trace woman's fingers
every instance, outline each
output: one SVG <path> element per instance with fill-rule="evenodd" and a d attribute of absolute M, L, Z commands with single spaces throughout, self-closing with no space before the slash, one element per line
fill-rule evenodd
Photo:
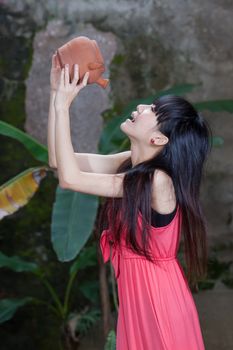
<path fill-rule="evenodd" d="M 70 81 L 69 76 L 69 66 L 67 63 L 65 66 L 65 78 L 64 83 L 67 87 Z"/>
<path fill-rule="evenodd" d="M 78 64 L 75 64 L 74 67 L 74 73 L 72 83 L 72 85 L 76 86 L 79 79 L 79 68 Z"/>
<path fill-rule="evenodd" d="M 60 68 L 60 66 L 57 54 L 55 54 L 55 59 L 54 57 L 55 64 L 55 68 Z"/>
<path fill-rule="evenodd" d="M 55 68 L 56 68 L 56 56 L 54 53 L 52 56 L 52 67 Z"/>
<path fill-rule="evenodd" d="M 62 69 L 61 76 L 61 82 L 60 80 L 61 85 L 59 86 L 67 86 L 71 85 L 74 87 L 78 87 L 79 89 L 87 85 L 87 83 L 89 76 L 89 72 L 86 72 L 84 76 L 81 84 L 77 84 L 79 79 L 79 68 L 78 64 L 75 64 L 74 67 L 74 73 L 73 78 L 71 83 L 70 84 L 69 69 L 69 64 L 68 66 L 66 63 L 65 68 Z"/>
<path fill-rule="evenodd" d="M 82 83 L 84 87 L 85 85 L 86 87 L 87 83 L 89 76 L 89 72 L 86 72 L 83 78 Z"/>
<path fill-rule="evenodd" d="M 65 70 L 63 67 L 61 70 L 58 86 L 60 87 L 58 88 L 63 88 L 64 86 L 64 80 Z"/>
<path fill-rule="evenodd" d="M 75 95 L 79 93 L 80 90 L 84 88 L 87 84 L 87 81 L 89 76 L 89 72 L 86 72 L 81 83 L 75 86 Z"/>

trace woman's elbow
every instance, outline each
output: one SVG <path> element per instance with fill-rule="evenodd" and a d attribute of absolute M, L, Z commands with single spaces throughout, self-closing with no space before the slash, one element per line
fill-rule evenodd
<path fill-rule="evenodd" d="M 49 167 L 52 168 L 56 169 L 57 168 L 57 164 L 55 160 L 54 160 L 49 157 L 47 158 L 49 158 L 48 161 Z"/>
<path fill-rule="evenodd" d="M 59 180 L 59 187 L 63 189 L 69 189 L 69 186 L 66 182 Z"/>
<path fill-rule="evenodd" d="M 61 175 L 58 171 L 58 175 L 59 187 L 63 189 L 67 189 L 69 188 L 69 184 L 68 181 L 65 180 L 63 176 L 61 176 Z"/>
<path fill-rule="evenodd" d="M 55 169 L 57 169 L 57 165 L 53 163 L 49 163 L 49 167 Z"/>

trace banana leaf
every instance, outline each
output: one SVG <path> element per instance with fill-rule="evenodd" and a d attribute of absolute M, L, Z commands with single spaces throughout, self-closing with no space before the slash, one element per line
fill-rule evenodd
<path fill-rule="evenodd" d="M 88 300 L 92 303 L 96 305 L 99 301 L 99 281 L 97 280 L 92 280 L 88 279 L 90 280 L 86 280 L 79 283 L 79 290 L 85 297 Z"/>
<path fill-rule="evenodd" d="M 193 103 L 193 104 L 198 111 L 209 110 L 207 111 L 215 112 L 219 112 L 223 111 L 231 113 L 233 113 L 233 100 L 215 100 L 211 101 L 202 101 L 201 102 Z"/>
<path fill-rule="evenodd" d="M 222 146 L 224 143 L 224 139 L 221 137 L 217 136 L 213 136 L 213 141 L 212 139 L 213 143 L 213 146 L 218 147 Z"/>
<path fill-rule="evenodd" d="M 107 336 L 106 345 L 105 343 L 104 350 L 116 350 L 116 334 L 114 330 L 112 330 L 114 329 L 110 330 Z"/>
<path fill-rule="evenodd" d="M 92 245 L 93 246 L 86 247 L 81 251 L 78 257 L 71 266 L 70 269 L 70 275 L 76 273 L 78 270 L 83 269 L 90 266 L 95 266 L 96 264 L 96 247 Z"/>
<path fill-rule="evenodd" d="M 69 261 L 75 258 L 79 253 L 89 238 L 92 232 L 96 217 L 99 203 L 98 196 L 95 196 L 66 189 L 62 189 L 58 184 L 56 191 L 56 198 L 53 207 L 52 214 L 51 235 L 51 239 L 53 246 L 53 248 L 57 255 L 59 261 Z"/>
<path fill-rule="evenodd" d="M 48 164 L 48 152 L 47 147 L 46 147 L 40 143 L 34 138 L 28 134 L 17 128 L 6 122 L 2 121 L 0 121 L 0 134 L 6 136 L 10 137 L 17 140 L 22 144 L 24 145 L 26 149 L 30 152 L 35 159 L 44 163 Z"/>
<path fill-rule="evenodd" d="M 10 257 L 0 252 L 0 268 L 4 268 L 3 267 L 11 269 L 12 271 L 19 272 L 37 272 L 39 269 L 38 265 L 36 263 L 28 262 L 24 260 L 17 256 L 14 256 Z"/>
<path fill-rule="evenodd" d="M 9 299 L 4 299 L 0 300 L 0 324 L 6 321 L 11 319 L 19 308 L 23 306 L 28 303 L 32 302 L 34 298 L 30 297 L 26 297 L 24 298 L 19 299 L 15 298 Z"/>
<path fill-rule="evenodd" d="M 0 187 L 0 219 L 15 212 L 22 207 L 27 204 L 38 189 L 41 181 L 46 175 L 47 171 L 49 171 L 49 168 L 42 166 L 44 167 L 36 167 L 30 168 L 24 171 L 16 176 L 12 178 L 2 185 Z"/>

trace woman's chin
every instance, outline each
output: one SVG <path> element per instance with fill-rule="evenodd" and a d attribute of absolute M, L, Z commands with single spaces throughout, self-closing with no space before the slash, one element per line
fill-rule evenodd
<path fill-rule="evenodd" d="M 129 134 L 129 129 L 126 124 L 126 122 L 124 122 L 120 124 L 120 127 L 121 131 L 127 135 Z"/>

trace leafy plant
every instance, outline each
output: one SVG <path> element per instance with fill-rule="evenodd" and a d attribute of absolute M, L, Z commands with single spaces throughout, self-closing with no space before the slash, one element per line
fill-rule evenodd
<path fill-rule="evenodd" d="M 84 246 L 92 233 L 98 207 L 98 197 L 82 193 L 62 189 L 57 185 L 56 194 L 56 198 L 53 207 L 51 229 L 51 240 L 59 261 L 69 261 L 75 258 Z"/>
<path fill-rule="evenodd" d="M 14 139 L 20 142 L 30 153 L 36 160 L 43 162 L 47 164 L 48 164 L 48 152 L 47 147 L 41 144 L 34 138 L 28 134 L 17 128 L 6 122 L 2 121 L 0 121 L 0 134 Z"/>
<path fill-rule="evenodd" d="M 10 299 L 8 298 L 0 300 L 0 324 L 11 319 L 19 308 L 27 304 L 36 304 L 46 305 L 56 317 L 60 320 L 63 333 L 69 338 L 71 334 L 75 335 L 73 341 L 79 341 L 77 334 L 81 335 L 85 334 L 88 328 L 98 319 L 100 312 L 99 310 L 85 310 L 85 312 L 77 313 L 71 312 L 72 308 L 71 299 L 71 293 L 74 281 L 78 272 L 89 267 L 96 265 L 96 250 L 94 245 L 86 247 L 82 250 L 77 258 L 70 267 L 69 272 L 69 276 L 64 295 L 62 301 L 55 288 L 46 277 L 46 271 L 40 267 L 35 263 L 26 261 L 17 256 L 10 257 L 0 252 L 0 268 L 7 268 L 15 272 L 23 272 L 32 273 L 44 286 L 50 295 L 52 303 L 46 299 L 44 301 L 33 296 L 27 296 L 23 298 L 14 298 Z M 76 326 L 72 334 L 72 324 L 74 324 L 74 314 L 77 321 L 75 322 Z M 84 296 L 88 299 L 88 293 L 83 292 Z"/>
<path fill-rule="evenodd" d="M 114 330 L 110 330 L 107 337 L 106 343 L 104 349 L 105 350 L 115 350 L 116 348 L 116 334 Z"/>
<path fill-rule="evenodd" d="M 232 265 L 232 261 L 224 262 L 219 261 L 217 257 L 217 256 L 214 255 L 208 258 L 208 274 L 206 279 L 198 284 L 199 289 L 210 289 L 214 288 L 216 281 L 219 280 L 223 283 L 229 288 L 233 288 L 233 276 L 231 270 Z"/>
<path fill-rule="evenodd" d="M 51 230 L 51 241 L 59 261 L 69 261 L 75 258 L 86 243 L 92 232 L 97 213 L 99 200 L 97 196 L 93 196 L 60 188 L 58 184 L 56 191 L 56 199 L 53 208 Z M 47 164 L 41 166 L 27 169 L 13 178 L 9 180 L 0 187 L 0 219 L 15 212 L 28 203 L 38 189 L 41 181 L 46 176 L 49 171 L 55 172 Z M 17 140 L 22 143 L 35 159 L 42 162 L 48 163 L 48 152 L 47 148 L 32 137 L 26 133 L 3 121 L 0 121 L 0 134 L 10 137 Z"/>
<path fill-rule="evenodd" d="M 90 311 L 88 306 L 86 306 L 79 314 L 75 313 L 70 314 L 68 323 L 70 323 L 70 328 L 74 339 L 78 339 L 79 335 L 86 335 L 89 330 L 96 322 L 96 321 L 100 319 L 101 314 L 99 309 L 91 309 Z"/>
<path fill-rule="evenodd" d="M 0 324 L 5 322 L 6 321 L 11 319 L 14 315 L 18 308 L 30 302 L 33 302 L 33 298 L 29 297 L 24 297 L 26 298 L 22 298 L 18 299 L 17 298 L 7 299 L 1 299 L 0 302 Z"/>
<path fill-rule="evenodd" d="M 41 181 L 46 175 L 49 168 L 45 166 L 40 167 L 36 167 L 30 168 L 22 172 L 16 176 L 12 178 L 1 186 L 0 187 L 0 219 L 11 214 L 12 214 L 28 203 L 38 189 Z"/>

